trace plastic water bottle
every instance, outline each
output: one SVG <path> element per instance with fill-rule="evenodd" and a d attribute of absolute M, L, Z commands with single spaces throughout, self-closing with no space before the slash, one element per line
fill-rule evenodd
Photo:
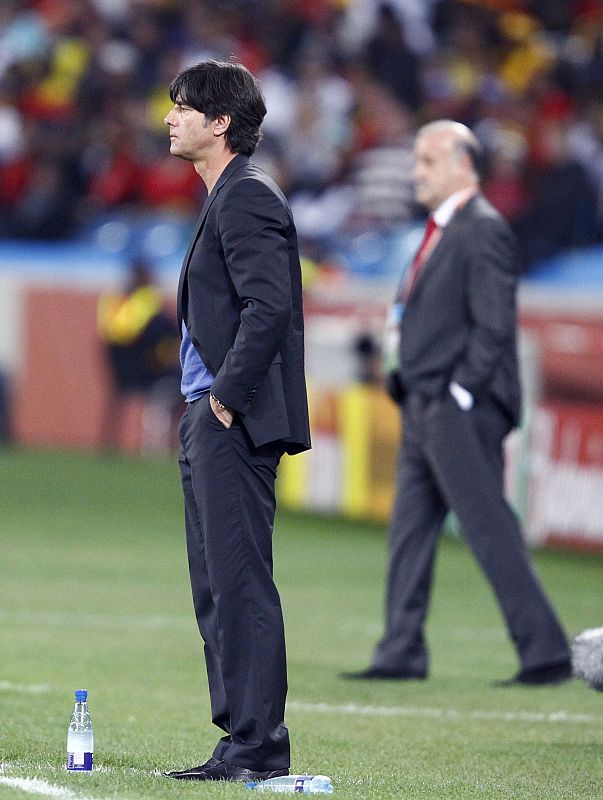
<path fill-rule="evenodd" d="M 331 778 L 321 775 L 290 775 L 272 778 L 262 781 L 250 781 L 246 783 L 246 788 L 258 791 L 269 791 L 287 793 L 333 793 L 333 788 Z"/>
<path fill-rule="evenodd" d="M 87 690 L 75 690 L 75 703 L 68 731 L 67 742 L 67 758 L 66 769 L 76 771 L 90 771 L 93 767 L 93 733 L 92 722 L 87 703 Z"/>

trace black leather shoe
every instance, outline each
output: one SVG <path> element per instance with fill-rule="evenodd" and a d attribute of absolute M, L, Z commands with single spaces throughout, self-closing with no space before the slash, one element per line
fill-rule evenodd
<path fill-rule="evenodd" d="M 571 662 L 569 660 L 533 669 L 528 669 L 522 670 L 514 676 L 508 679 L 495 682 L 495 686 L 502 687 L 508 687 L 521 685 L 532 686 L 554 685 L 562 683 L 568 680 L 572 677 L 572 669 Z"/>
<path fill-rule="evenodd" d="M 426 678 L 426 674 L 407 670 L 393 671 L 389 671 L 374 667 L 370 667 L 364 670 L 355 672 L 343 672 L 338 675 L 345 680 L 422 680 Z"/>
<path fill-rule="evenodd" d="M 238 766 L 212 757 L 205 764 L 182 771 L 167 771 L 162 774 L 167 777 L 179 780 L 222 781 L 256 781 L 288 775 L 290 770 L 257 771 Z"/>

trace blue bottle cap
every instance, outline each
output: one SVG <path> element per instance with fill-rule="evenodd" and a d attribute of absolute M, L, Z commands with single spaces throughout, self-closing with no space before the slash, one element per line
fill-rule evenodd
<path fill-rule="evenodd" d="M 75 691 L 75 696 L 76 702 L 83 702 L 87 701 L 87 694 L 88 694 L 87 690 L 79 689 Z"/>

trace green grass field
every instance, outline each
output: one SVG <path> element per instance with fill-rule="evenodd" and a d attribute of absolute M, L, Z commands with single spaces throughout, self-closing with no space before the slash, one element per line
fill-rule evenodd
<path fill-rule="evenodd" d="M 211 726 L 202 652 L 190 601 L 177 470 L 175 462 L 0 450 L 1 581 L 0 590 L 0 798 L 24 798 L 31 794 L 71 798 L 244 798 L 250 796 L 242 784 L 183 784 L 160 777 L 159 770 L 199 764 L 210 755 L 219 732 Z M 289 663 L 289 702 L 287 720 L 292 736 L 293 770 L 329 774 L 339 798 L 512 799 L 603 798 L 603 696 L 576 680 L 559 687 L 499 689 L 490 683 L 515 672 L 517 664 L 491 593 L 463 544 L 447 537 L 441 544 L 428 634 L 432 648 L 432 675 L 427 682 L 358 685 L 338 679 L 338 671 L 364 667 L 380 631 L 385 560 L 385 530 L 380 526 L 279 513 L 275 537 L 276 572 L 285 610 Z M 603 623 L 603 559 L 559 552 L 536 553 L 537 567 L 570 635 Z M 95 771 L 91 774 L 68 774 L 64 769 L 66 735 L 74 688 L 88 688 L 95 733 Z M 20 786 L 17 779 L 36 779 Z"/>

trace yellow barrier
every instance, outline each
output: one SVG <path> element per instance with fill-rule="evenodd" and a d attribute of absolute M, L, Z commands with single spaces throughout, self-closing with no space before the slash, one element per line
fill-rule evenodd
<path fill-rule="evenodd" d="M 280 503 L 291 508 L 342 513 L 350 517 L 373 519 L 385 521 L 389 516 L 395 488 L 395 465 L 400 433 L 399 411 L 379 386 L 356 384 L 342 390 L 312 389 L 309 394 L 310 415 L 312 424 L 313 448 L 308 454 L 283 459 L 279 471 L 278 491 Z"/>

